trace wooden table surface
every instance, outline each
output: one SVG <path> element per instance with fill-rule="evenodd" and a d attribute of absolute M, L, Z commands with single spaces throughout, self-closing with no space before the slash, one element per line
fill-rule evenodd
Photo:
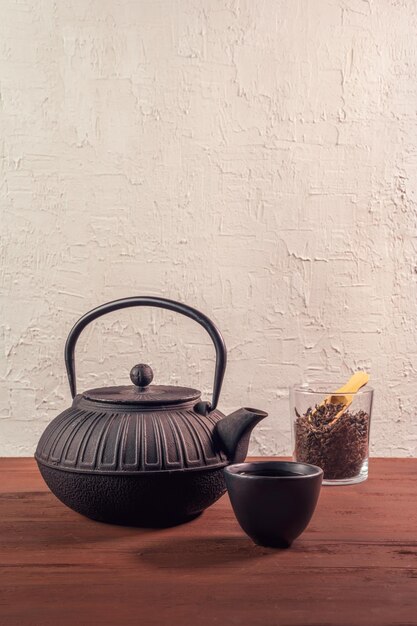
<path fill-rule="evenodd" d="M 0 459 L 0 626 L 139 625 L 143 626 L 188 625 L 300 626 L 417 625 L 417 459 L 371 459 L 369 481 L 358 485 L 346 487 L 323 487 L 315 515 L 308 529 L 288 550 L 280 551 L 255 546 L 241 531 L 233 515 L 227 495 L 192 523 L 172 529 L 156 531 L 106 525 L 88 520 L 66 508 L 47 490 L 32 459 Z"/>

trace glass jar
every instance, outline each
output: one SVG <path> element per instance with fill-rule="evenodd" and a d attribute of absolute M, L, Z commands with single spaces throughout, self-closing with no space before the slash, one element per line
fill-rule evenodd
<path fill-rule="evenodd" d="M 343 383 L 307 383 L 293 386 L 290 390 L 290 410 L 292 430 L 293 460 L 309 463 L 321 467 L 324 473 L 323 484 L 351 484 L 361 482 L 368 478 L 369 440 L 370 424 L 373 396 L 373 389 L 367 385 L 354 394 L 348 392 L 338 396 L 334 393 Z"/>

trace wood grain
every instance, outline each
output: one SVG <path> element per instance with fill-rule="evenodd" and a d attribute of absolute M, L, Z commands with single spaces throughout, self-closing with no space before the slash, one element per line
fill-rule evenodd
<path fill-rule="evenodd" d="M 409 626 L 417 624 L 417 459 L 372 459 L 370 480 L 357 486 L 323 488 L 318 508 L 310 526 L 289 551 L 277 551 L 256 546 L 240 531 L 226 496 L 197 520 L 175 529 L 156 531 L 103 525 L 83 518 L 65 507 L 48 491 L 32 459 L 0 459 L 0 626 L 56 626 L 102 624 L 158 626 L 169 624 L 206 626 L 220 624 L 254 626 L 357 626 Z"/>

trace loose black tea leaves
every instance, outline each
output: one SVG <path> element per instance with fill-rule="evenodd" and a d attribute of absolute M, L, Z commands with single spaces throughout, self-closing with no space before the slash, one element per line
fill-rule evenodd
<path fill-rule="evenodd" d="M 304 415 L 298 415 L 295 424 L 295 458 L 299 461 L 316 465 L 322 468 L 324 473 L 324 479 L 333 480 L 341 480 L 355 477 L 360 473 L 362 466 L 368 455 L 369 427 L 369 414 L 362 410 L 352 412 L 347 410 L 337 417 L 344 405 L 328 403 L 308 409 Z"/>

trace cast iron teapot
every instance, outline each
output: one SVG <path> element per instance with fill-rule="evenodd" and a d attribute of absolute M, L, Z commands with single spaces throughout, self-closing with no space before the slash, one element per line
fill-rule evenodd
<path fill-rule="evenodd" d="M 41 473 L 51 491 L 66 505 L 89 518 L 110 523 L 155 527 L 172 526 L 192 519 L 221 497 L 226 490 L 222 469 L 229 464 L 245 460 L 252 428 L 268 414 L 251 408 L 242 408 L 226 417 L 216 409 L 226 366 L 226 350 L 222 335 L 210 319 L 196 309 L 171 300 L 155 297 L 133 297 L 117 300 L 97 307 L 79 319 L 70 332 L 65 347 L 65 362 L 73 404 L 50 423 L 40 439 L 35 455 Z M 168 309 L 187 316 L 204 327 L 213 341 L 216 352 L 216 362 L 212 402 L 202 401 L 200 391 L 186 387 L 152 385 L 153 373 L 150 367 L 144 364 L 135 365 L 129 374 L 133 385 L 92 389 L 76 395 L 74 353 L 78 336 L 90 322 L 107 313 L 128 307 L 146 305 Z"/>

